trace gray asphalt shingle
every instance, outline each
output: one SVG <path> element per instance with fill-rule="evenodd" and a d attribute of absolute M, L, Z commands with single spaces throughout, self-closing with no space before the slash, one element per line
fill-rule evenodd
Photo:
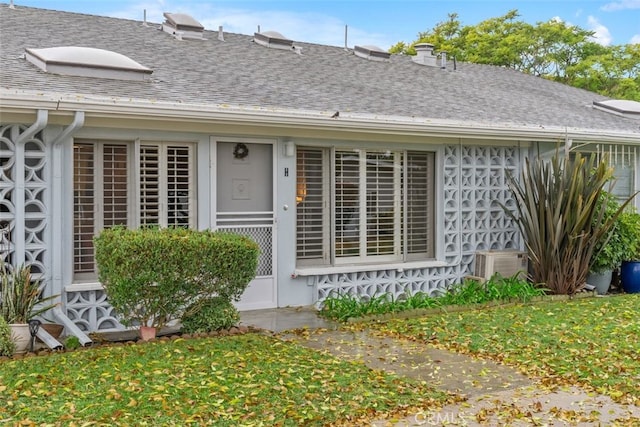
<path fill-rule="evenodd" d="M 455 72 L 450 61 L 447 70 L 416 65 L 409 57 L 394 55 L 386 62 L 367 61 L 340 47 L 326 46 L 295 41 L 302 49 L 302 55 L 283 50 L 269 49 L 252 42 L 252 36 L 224 33 L 225 42 L 217 40 L 217 32 L 205 31 L 205 40 L 177 40 L 159 29 L 159 24 L 144 26 L 138 21 L 22 7 L 11 9 L 3 3 L 0 7 L 0 86 L 9 89 L 23 89 L 74 94 L 87 94 L 200 104 L 204 103 L 268 107 L 332 112 L 336 111 L 368 114 L 443 119 L 491 124 L 574 127 L 640 134 L 640 121 L 618 116 L 592 108 L 593 101 L 607 99 L 594 93 L 499 67 L 458 62 Z M 154 71 L 150 82 L 137 82 L 46 74 L 24 59 L 25 48 L 43 48 L 55 46 L 83 46 L 111 50 L 125 55 Z"/>

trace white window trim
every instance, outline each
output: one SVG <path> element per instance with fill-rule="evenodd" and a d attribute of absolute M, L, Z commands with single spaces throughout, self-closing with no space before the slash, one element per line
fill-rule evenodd
<path fill-rule="evenodd" d="M 405 231 L 407 226 L 409 201 L 407 200 L 408 186 L 402 184 L 400 167 L 395 169 L 394 178 L 394 207 L 395 211 L 394 226 L 394 255 L 374 255 L 366 256 L 366 232 L 360 234 L 360 255 L 356 257 L 336 257 L 335 245 L 336 239 L 336 207 L 335 156 L 336 151 L 373 152 L 383 152 L 385 149 L 375 148 L 361 149 L 349 147 L 329 147 L 312 144 L 301 144 L 301 147 L 322 150 L 327 159 L 322 168 L 328 168 L 330 172 L 328 176 L 329 182 L 323 193 L 329 193 L 325 199 L 331 206 L 324 206 L 328 215 L 330 241 L 324 241 L 324 250 L 329 252 L 329 264 L 323 263 L 319 260 L 298 260 L 296 251 L 296 268 L 293 274 L 301 276 L 374 270 L 370 265 L 375 264 L 385 269 L 436 267 L 450 265 L 438 256 L 441 251 L 441 228 L 442 215 L 437 209 L 441 202 L 438 190 L 442 185 L 440 174 L 441 168 L 439 160 L 441 156 L 441 149 L 424 150 L 400 147 L 394 151 L 394 164 L 407 165 L 409 152 L 424 152 L 433 154 L 433 202 L 431 213 L 433 221 L 432 257 L 423 259 L 417 259 L 407 252 L 409 237 Z M 366 224 L 366 190 L 359 192 L 359 201 L 361 208 L 359 214 L 361 223 Z M 359 157 L 359 167 L 360 183 L 366 183 L 366 154 Z"/>

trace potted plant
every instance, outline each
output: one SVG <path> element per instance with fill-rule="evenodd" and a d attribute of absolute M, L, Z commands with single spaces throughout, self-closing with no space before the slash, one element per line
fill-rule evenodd
<path fill-rule="evenodd" d="M 603 191 L 601 194 L 598 203 L 605 206 L 601 216 L 594 218 L 594 227 L 612 221 L 608 232 L 596 243 L 590 263 L 589 272 L 587 278 L 587 283 L 594 286 L 598 294 L 603 295 L 608 292 L 611 282 L 613 273 L 621 264 L 626 254 L 626 249 L 623 243 L 621 233 L 620 205 L 613 194 Z"/>
<path fill-rule="evenodd" d="M 35 280 L 32 276 L 30 267 L 23 265 L 13 268 L 2 261 L 0 265 L 0 314 L 12 330 L 12 337 L 16 344 L 16 353 L 26 352 L 31 339 L 28 322 L 32 318 L 47 311 L 57 305 L 49 303 L 57 296 L 42 297 L 42 288 L 39 280 Z"/>
<path fill-rule="evenodd" d="M 640 214 L 634 209 L 629 209 L 620 215 L 620 234 L 624 252 L 623 260 L 620 272 L 620 278 L 622 286 L 625 292 L 630 293 L 640 293 Z"/>

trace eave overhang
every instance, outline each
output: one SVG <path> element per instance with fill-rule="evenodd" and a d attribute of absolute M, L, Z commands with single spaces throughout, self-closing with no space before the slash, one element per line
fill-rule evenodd
<path fill-rule="evenodd" d="M 0 113 L 25 113 L 47 108 L 52 114 L 70 114 L 76 111 L 84 111 L 88 121 L 92 117 L 116 119 L 129 119 L 202 123 L 232 125 L 255 125 L 263 127 L 367 133 L 385 135 L 425 136 L 472 139 L 487 139 L 553 142 L 571 140 L 583 142 L 602 142 L 628 144 L 640 144 L 640 128 L 637 133 L 568 127 L 511 125 L 507 124 L 493 124 L 413 117 L 349 113 L 341 111 L 338 119 L 330 118 L 334 111 L 311 111 L 253 106 L 239 106 L 224 104 L 195 104 L 125 98 L 62 94 L 12 90 L 1 88 L 0 93 Z"/>

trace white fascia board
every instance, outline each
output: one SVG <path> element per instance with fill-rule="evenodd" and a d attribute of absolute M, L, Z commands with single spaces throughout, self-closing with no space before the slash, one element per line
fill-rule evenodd
<path fill-rule="evenodd" d="M 122 118 L 142 118 L 160 120 L 201 121 L 235 124 L 255 124 L 264 126 L 338 130 L 403 135 L 426 136 L 444 136 L 457 138 L 515 140 L 554 142 L 571 139 L 575 142 L 601 142 L 633 144 L 640 144 L 640 132 L 634 133 L 592 129 L 559 127 L 548 127 L 502 124 L 492 124 L 412 117 L 349 113 L 341 111 L 338 119 L 330 118 L 334 111 L 314 111 L 264 107 L 237 106 L 225 104 L 194 104 L 126 98 L 63 94 L 0 89 L 0 110 L 23 110 L 46 109 L 64 112 L 84 111 L 87 116 Z"/>

